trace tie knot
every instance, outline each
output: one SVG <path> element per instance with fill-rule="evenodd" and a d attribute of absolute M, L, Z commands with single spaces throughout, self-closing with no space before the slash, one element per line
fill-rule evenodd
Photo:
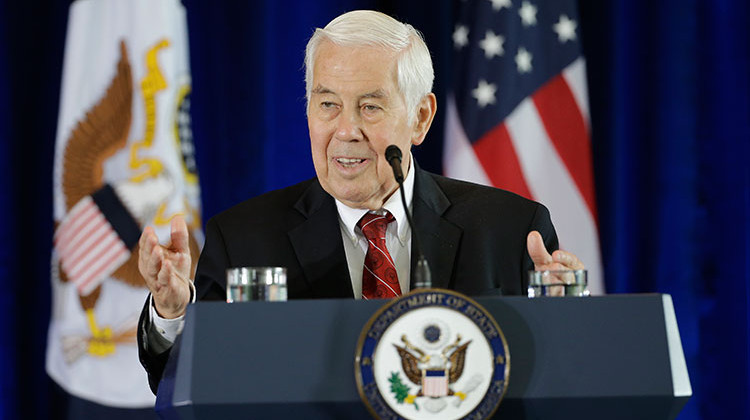
<path fill-rule="evenodd" d="M 394 220 L 394 216 L 390 212 L 386 211 L 383 215 L 367 212 L 360 220 L 357 225 L 362 231 L 365 236 L 368 240 L 384 239 L 388 224 Z"/>

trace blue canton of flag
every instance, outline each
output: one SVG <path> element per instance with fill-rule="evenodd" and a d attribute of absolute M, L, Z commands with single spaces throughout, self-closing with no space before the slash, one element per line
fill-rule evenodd
<path fill-rule="evenodd" d="M 446 175 L 509 190 L 542 203 L 550 209 L 562 247 L 578 255 L 589 271 L 589 287 L 593 294 L 603 293 L 589 130 L 588 96 L 586 87 L 585 64 L 581 51 L 579 25 L 575 0 L 470 0 L 457 2 L 456 20 L 452 35 L 456 67 L 452 92 L 448 96 L 444 161 Z"/>

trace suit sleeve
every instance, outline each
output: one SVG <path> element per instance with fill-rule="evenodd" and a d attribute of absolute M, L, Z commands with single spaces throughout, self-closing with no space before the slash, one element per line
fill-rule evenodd
<path fill-rule="evenodd" d="M 198 262 L 195 278 L 195 283 L 197 296 L 197 300 L 226 300 L 226 269 L 230 267 L 230 263 L 224 239 L 219 225 L 215 219 L 211 217 L 208 221 L 205 228 L 206 240 Z"/>
<path fill-rule="evenodd" d="M 147 374 L 150 388 L 155 395 L 171 350 L 171 347 L 159 354 L 155 354 L 149 350 L 148 342 L 149 334 L 159 337 L 155 331 L 151 331 L 153 328 L 153 323 L 149 321 L 149 305 L 151 301 L 149 296 L 146 301 L 141 313 L 138 324 L 137 335 L 138 353 L 139 359 Z"/>

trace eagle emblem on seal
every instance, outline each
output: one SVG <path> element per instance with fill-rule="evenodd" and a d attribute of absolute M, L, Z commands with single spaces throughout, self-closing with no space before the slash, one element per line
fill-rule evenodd
<path fill-rule="evenodd" d="M 429 353 L 413 345 L 404 333 L 401 338 L 404 346 L 394 345 L 401 359 L 402 368 L 407 378 L 414 384 L 421 387 L 415 396 L 439 397 L 450 396 L 456 394 L 450 385 L 456 383 L 463 373 L 467 348 L 471 344 L 471 340 L 461 343 L 461 334 L 457 336 L 455 341 L 444 348 L 438 353 Z M 437 327 L 429 326 L 424 331 L 426 338 L 429 340 Z"/>

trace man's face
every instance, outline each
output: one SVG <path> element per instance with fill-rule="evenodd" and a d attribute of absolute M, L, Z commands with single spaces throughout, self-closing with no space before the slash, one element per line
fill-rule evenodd
<path fill-rule="evenodd" d="M 404 100 L 397 87 L 396 58 L 394 53 L 375 47 L 343 47 L 324 40 L 318 48 L 314 67 L 312 88 L 308 108 L 308 121 L 313 161 L 318 178 L 323 188 L 334 197 L 350 207 L 358 208 L 379 209 L 397 187 L 392 171 L 384 156 L 385 149 L 393 143 L 403 151 L 402 169 L 405 175 L 409 165 L 409 152 L 411 145 L 421 143 L 427 130 L 418 123 L 420 118 L 415 119 L 414 124 L 408 124 L 408 112 Z"/>

